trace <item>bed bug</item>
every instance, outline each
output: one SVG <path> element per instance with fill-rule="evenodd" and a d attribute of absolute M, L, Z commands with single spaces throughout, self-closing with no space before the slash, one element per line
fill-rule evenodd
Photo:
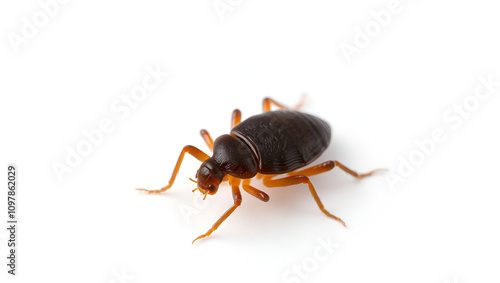
<path fill-rule="evenodd" d="M 337 167 L 357 178 L 367 177 L 380 170 L 376 170 L 363 174 L 359 174 L 337 161 L 327 161 L 309 168 L 302 168 L 311 163 L 321 155 L 329 145 L 331 136 L 331 129 L 328 123 L 317 117 L 298 111 L 303 102 L 304 96 L 300 102 L 295 108 L 289 108 L 270 98 L 264 98 L 263 103 L 263 113 L 241 121 L 241 113 L 237 108 L 232 114 L 230 134 L 226 134 L 219 137 L 214 141 L 206 130 L 202 129 L 200 133 L 207 145 L 213 153 L 212 157 L 195 147 L 190 145 L 183 147 L 167 186 L 159 190 L 136 189 L 150 193 L 161 193 L 172 187 L 186 153 L 190 154 L 203 163 L 196 173 L 196 180 L 190 179 L 198 185 L 193 191 L 199 190 L 204 196 L 215 194 L 222 182 L 228 181 L 232 191 L 234 203 L 214 224 L 207 232 L 194 239 L 193 243 L 212 234 L 220 225 L 242 202 L 240 187 L 246 192 L 264 202 L 269 201 L 269 196 L 264 192 L 250 185 L 251 177 L 263 178 L 263 184 L 267 187 L 280 187 L 301 184 L 307 184 L 310 191 L 319 208 L 323 213 L 345 225 L 344 221 L 330 213 L 326 210 L 309 178 L 310 176 L 325 172 Z M 271 105 L 277 106 L 279 110 L 271 111 Z"/>

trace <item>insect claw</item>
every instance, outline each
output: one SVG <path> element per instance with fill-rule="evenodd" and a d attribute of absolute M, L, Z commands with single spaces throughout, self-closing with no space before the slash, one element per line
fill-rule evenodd
<path fill-rule="evenodd" d="M 339 220 L 343 225 L 343 226 L 347 228 L 346 224 L 345 223 L 345 222 L 340 219 Z"/>
<path fill-rule="evenodd" d="M 198 240 L 203 239 L 211 235 L 212 231 L 212 230 L 211 228 L 208 232 L 199 236 L 192 241 L 192 244 L 194 244 L 194 242 Z"/>
<path fill-rule="evenodd" d="M 202 236 L 199 236 L 192 241 L 192 244 L 194 244 L 194 242 L 205 237 L 205 235 L 200 235 Z"/>
<path fill-rule="evenodd" d="M 374 174 L 377 174 L 381 172 L 388 171 L 389 171 L 389 169 L 383 168 L 379 169 L 376 169 L 370 172 L 363 174 L 359 175 L 358 179 L 359 178 L 362 178 L 370 176 Z"/>

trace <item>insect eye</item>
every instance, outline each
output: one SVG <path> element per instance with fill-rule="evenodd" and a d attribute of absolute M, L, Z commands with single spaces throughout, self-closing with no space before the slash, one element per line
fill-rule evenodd
<path fill-rule="evenodd" d="M 214 191 L 215 190 L 215 186 L 211 184 L 211 185 L 208 186 L 208 188 L 210 191 Z"/>

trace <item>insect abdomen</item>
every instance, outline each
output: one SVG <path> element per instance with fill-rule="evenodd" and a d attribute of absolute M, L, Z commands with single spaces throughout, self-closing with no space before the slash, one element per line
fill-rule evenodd
<path fill-rule="evenodd" d="M 313 161 L 328 147 L 331 136 L 331 130 L 328 124 L 324 121 L 314 116 L 302 112 L 286 110 L 280 110 L 276 111 L 271 111 L 250 117 L 233 128 L 231 134 L 241 138 L 253 148 L 259 162 L 259 173 L 266 174 L 277 174 L 289 172 L 306 165 Z"/>

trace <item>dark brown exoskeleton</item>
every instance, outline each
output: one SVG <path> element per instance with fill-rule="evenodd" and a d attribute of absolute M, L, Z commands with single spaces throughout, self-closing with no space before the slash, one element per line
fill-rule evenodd
<path fill-rule="evenodd" d="M 196 238 L 193 243 L 197 240 L 209 236 L 241 203 L 240 184 L 245 191 L 263 201 L 267 202 L 270 198 L 267 194 L 250 185 L 251 177 L 263 177 L 263 184 L 268 187 L 277 187 L 293 185 L 303 183 L 308 184 L 309 189 L 322 212 L 346 225 L 341 219 L 331 214 L 325 209 L 308 177 L 338 167 L 356 178 L 361 178 L 371 175 L 378 170 L 363 174 L 359 174 L 346 167 L 337 161 L 328 161 L 306 169 L 297 170 L 309 164 L 320 156 L 329 145 L 331 136 L 330 126 L 324 121 L 314 116 L 290 109 L 269 98 L 265 98 L 263 102 L 264 113 L 253 116 L 240 123 L 242 113 L 238 110 L 234 110 L 231 125 L 232 129 L 230 133 L 219 137 L 214 142 L 206 130 L 201 130 L 201 134 L 208 146 L 213 152 L 213 157 L 209 156 L 194 146 L 184 146 L 168 185 L 159 190 L 153 190 L 137 189 L 153 193 L 160 193 L 170 188 L 173 184 L 185 154 L 189 153 L 202 162 L 200 167 L 196 174 L 198 190 L 204 195 L 216 193 L 221 182 L 228 180 L 232 189 L 234 204 L 206 233 Z M 271 104 L 283 109 L 275 111 L 270 111 Z M 281 178 L 273 178 L 284 173 L 289 173 Z M 301 103 L 295 109 L 300 108 Z"/>

